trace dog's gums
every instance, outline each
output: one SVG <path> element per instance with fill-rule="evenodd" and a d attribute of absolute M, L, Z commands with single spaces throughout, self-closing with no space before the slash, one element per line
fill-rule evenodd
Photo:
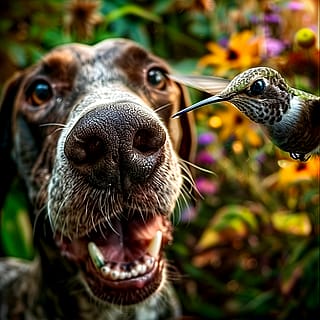
<path fill-rule="evenodd" d="M 133 278 L 144 274 L 151 269 L 154 265 L 155 259 L 159 256 L 162 239 L 162 232 L 159 230 L 152 239 L 149 244 L 145 255 L 140 258 L 133 261 L 127 262 L 119 262 L 105 261 L 103 254 L 97 245 L 93 242 L 89 242 L 88 249 L 89 255 L 92 261 L 96 268 L 100 270 L 105 277 L 113 280 Z"/>

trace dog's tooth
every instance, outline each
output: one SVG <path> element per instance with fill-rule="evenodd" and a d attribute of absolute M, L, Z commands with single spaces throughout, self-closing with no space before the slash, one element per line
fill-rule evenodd
<path fill-rule="evenodd" d="M 162 232 L 159 230 L 158 230 L 153 238 L 150 243 L 146 251 L 147 251 L 148 254 L 155 258 L 157 258 L 157 257 L 159 254 L 160 249 L 162 240 Z"/>
<path fill-rule="evenodd" d="M 99 248 L 98 248 L 94 242 L 89 242 L 88 247 L 88 251 L 92 261 L 96 267 L 97 268 L 99 269 L 104 266 L 104 260 L 103 255 Z"/>
<path fill-rule="evenodd" d="M 120 272 L 117 270 L 111 270 L 110 274 L 110 278 L 113 280 L 118 280 L 120 277 Z"/>
<path fill-rule="evenodd" d="M 139 273 L 137 269 L 135 268 L 137 267 L 133 268 L 132 269 L 130 273 L 131 273 L 131 277 L 136 277 Z"/>
<path fill-rule="evenodd" d="M 110 272 L 111 272 L 111 268 L 107 265 L 105 265 L 100 269 L 103 275 L 105 276 L 109 276 Z"/>
<path fill-rule="evenodd" d="M 147 266 L 144 264 L 138 264 L 136 267 L 137 272 L 141 275 L 146 273 L 147 269 Z"/>
<path fill-rule="evenodd" d="M 147 267 L 147 269 L 151 269 L 153 266 L 155 260 L 154 257 L 149 257 L 145 260 L 145 264 Z"/>

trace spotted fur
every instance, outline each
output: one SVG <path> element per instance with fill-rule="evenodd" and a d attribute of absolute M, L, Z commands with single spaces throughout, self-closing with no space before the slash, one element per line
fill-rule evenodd
<path fill-rule="evenodd" d="M 183 187 L 183 174 L 181 168 L 181 159 L 190 160 L 194 152 L 194 139 L 192 117 L 184 116 L 179 120 L 171 120 L 171 115 L 188 104 L 188 98 L 182 87 L 164 76 L 171 71 L 166 63 L 129 40 L 110 39 L 93 46 L 73 44 L 56 48 L 35 65 L 15 76 L 7 85 L 2 102 L 0 122 L 1 138 L 0 166 L 2 182 L 10 183 L 16 169 L 27 187 L 31 210 L 31 219 L 34 223 L 35 244 L 38 251 L 35 261 L 29 262 L 4 258 L 0 262 L 0 291 L 0 319 L 138 319 L 149 320 L 173 318 L 179 314 L 179 306 L 167 277 L 166 262 L 161 253 L 161 268 L 155 280 L 143 288 L 118 294 L 91 287 L 77 264 L 65 257 L 57 243 L 64 237 L 65 243 L 113 228 L 111 223 L 119 221 L 128 221 L 134 225 L 132 232 L 137 236 L 143 221 L 156 216 L 163 222 L 165 241 L 169 242 L 172 231 L 169 220 Z M 51 86 L 53 94 L 48 100 L 39 105 L 30 103 L 30 91 L 35 82 L 43 80 Z M 163 79 L 159 86 L 148 82 L 148 71 L 152 68 L 162 71 Z M 98 153 L 92 164 L 89 151 L 81 145 L 81 138 L 92 135 L 95 143 L 88 142 L 91 152 Z M 2 206 L 7 191 L 1 188 L 0 201 Z M 98 148 L 102 142 L 103 152 Z"/>

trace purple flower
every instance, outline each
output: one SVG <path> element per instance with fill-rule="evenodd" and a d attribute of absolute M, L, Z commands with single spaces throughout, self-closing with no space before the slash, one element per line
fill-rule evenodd
<path fill-rule="evenodd" d="M 281 20 L 280 16 L 278 14 L 274 13 L 269 13 L 264 16 L 265 23 L 272 24 L 279 24 Z"/>
<path fill-rule="evenodd" d="M 263 164 L 267 158 L 265 153 L 264 152 L 260 152 L 258 155 L 257 153 L 256 160 L 259 164 Z"/>
<path fill-rule="evenodd" d="M 204 132 L 206 133 L 201 133 L 198 137 L 198 143 L 203 146 L 208 145 L 215 141 L 215 135 L 211 132 Z"/>
<path fill-rule="evenodd" d="M 303 10 L 305 6 L 304 5 L 304 4 L 298 1 L 290 1 L 288 4 L 288 8 L 291 10 L 295 11 L 299 11 Z"/>
<path fill-rule="evenodd" d="M 201 194 L 206 195 L 212 195 L 216 193 L 218 189 L 218 187 L 216 183 L 204 177 L 198 177 L 200 178 L 196 179 L 196 184 L 197 188 Z"/>
<path fill-rule="evenodd" d="M 199 152 L 196 158 L 196 162 L 201 165 L 212 165 L 215 161 L 215 160 L 212 154 L 206 150 L 203 150 Z"/>
<path fill-rule="evenodd" d="M 228 47 L 229 39 L 228 37 L 221 37 L 223 38 L 219 39 L 218 43 L 223 47 L 226 48 Z"/>
<path fill-rule="evenodd" d="M 194 221 L 198 214 L 198 210 L 193 206 L 189 206 L 182 210 L 181 215 L 181 221 L 184 222 L 189 222 Z"/>
<path fill-rule="evenodd" d="M 249 19 L 251 23 L 255 25 L 260 24 L 261 20 L 259 16 L 255 15 L 251 15 L 250 17 L 249 15 Z"/>
<path fill-rule="evenodd" d="M 285 43 L 284 45 L 283 41 L 273 38 L 267 38 L 265 39 L 266 53 L 267 57 L 271 57 L 279 55 L 285 48 Z"/>

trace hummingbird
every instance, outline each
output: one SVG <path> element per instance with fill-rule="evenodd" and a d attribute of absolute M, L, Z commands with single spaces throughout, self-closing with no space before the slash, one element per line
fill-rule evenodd
<path fill-rule="evenodd" d="M 174 114 L 173 117 L 177 117 L 184 113 L 209 104 L 228 101 L 251 120 L 260 125 L 274 144 L 284 151 L 288 152 L 293 159 L 303 161 L 307 161 L 311 155 L 320 155 L 320 98 L 310 93 L 290 87 L 289 85 L 279 72 L 271 68 L 265 67 L 251 68 L 239 74 L 230 81 L 221 91 L 210 97 L 200 101 Z M 206 91 L 210 93 L 211 89 L 215 87 L 213 83 L 207 84 L 208 81 L 202 80 L 202 86 L 208 86 Z M 180 76 L 182 84 L 191 85 L 189 77 L 184 83 L 183 76 Z M 196 83 L 193 87 L 197 88 L 199 87 Z"/>

